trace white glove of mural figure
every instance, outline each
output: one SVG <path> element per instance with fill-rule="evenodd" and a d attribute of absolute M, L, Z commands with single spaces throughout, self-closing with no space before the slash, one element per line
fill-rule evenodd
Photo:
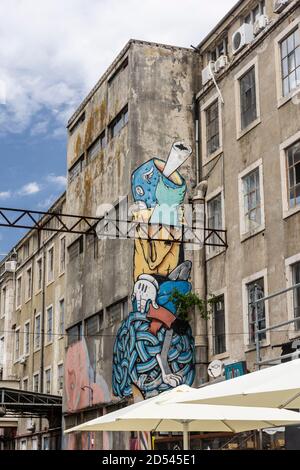
<path fill-rule="evenodd" d="M 156 357 L 158 363 L 162 373 L 162 379 L 163 383 L 164 383 L 171 386 L 171 387 L 175 388 L 183 383 L 183 378 L 181 375 L 177 374 L 170 373 L 166 373 L 165 369 L 163 365 L 162 359 L 160 354 L 159 353 Z"/>
<path fill-rule="evenodd" d="M 150 301 L 155 309 L 158 309 L 159 307 L 156 302 L 157 294 L 159 287 L 157 281 L 150 275 L 144 274 L 140 275 L 134 286 L 132 297 L 132 303 L 136 300 L 137 304 L 137 310 L 142 313 L 145 313 L 148 301 Z"/>

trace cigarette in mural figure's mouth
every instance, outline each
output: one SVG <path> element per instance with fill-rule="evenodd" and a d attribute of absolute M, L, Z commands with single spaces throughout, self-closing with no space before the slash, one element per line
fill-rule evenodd
<path fill-rule="evenodd" d="M 168 178 L 187 160 L 192 153 L 192 148 L 183 141 L 180 141 L 173 144 L 165 166 L 163 173 L 163 175 Z"/>

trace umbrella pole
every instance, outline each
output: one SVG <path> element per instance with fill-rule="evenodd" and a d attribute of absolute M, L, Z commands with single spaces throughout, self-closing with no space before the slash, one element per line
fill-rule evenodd
<path fill-rule="evenodd" d="M 183 449 L 185 450 L 189 450 L 189 424 L 188 422 L 184 422 L 183 425 Z"/>

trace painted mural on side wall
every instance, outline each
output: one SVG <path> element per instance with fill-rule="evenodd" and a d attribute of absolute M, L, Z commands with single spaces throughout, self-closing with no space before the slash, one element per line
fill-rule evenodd
<path fill-rule="evenodd" d="M 121 398 L 134 394 L 147 398 L 182 384 L 192 385 L 195 377 L 195 347 L 190 324 L 186 321 L 178 318 L 176 304 L 173 299 L 175 291 L 185 295 L 191 291 L 190 277 L 192 264 L 184 259 L 184 251 L 181 239 L 183 216 L 183 204 L 187 189 L 186 182 L 178 170 L 192 153 L 191 147 L 182 142 L 174 142 L 166 162 L 158 158 L 151 159 L 136 169 L 132 175 L 132 192 L 135 203 L 134 220 L 148 224 L 148 238 L 145 238 L 143 229 L 137 227 L 134 254 L 134 284 L 132 298 L 133 310 L 122 323 L 118 331 L 114 346 L 112 381 L 114 395 Z"/>

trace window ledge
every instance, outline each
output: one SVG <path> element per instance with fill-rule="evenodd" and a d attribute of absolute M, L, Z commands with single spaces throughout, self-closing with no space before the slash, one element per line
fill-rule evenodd
<path fill-rule="evenodd" d="M 54 283 L 54 279 L 53 279 L 49 281 L 47 281 L 47 283 L 46 287 L 47 287 Z"/>
<path fill-rule="evenodd" d="M 31 298 L 27 298 L 25 301 L 25 305 L 26 304 L 32 300 L 32 297 L 29 297 Z"/>
<path fill-rule="evenodd" d="M 201 166 L 205 166 L 212 161 L 218 157 L 223 153 L 223 149 L 222 147 L 220 148 L 212 154 L 208 156 L 204 156 L 203 161 L 203 165 Z"/>
<path fill-rule="evenodd" d="M 63 271 L 59 273 L 59 277 L 62 277 L 65 273 L 65 271 Z"/>
<path fill-rule="evenodd" d="M 53 340 L 49 341 L 51 342 L 46 342 L 45 345 L 45 347 L 49 346 L 53 344 Z"/>
<path fill-rule="evenodd" d="M 295 104 L 299 104 L 300 100 L 300 96 L 297 98 L 296 98 L 298 94 L 299 96 L 300 90 L 300 86 L 295 89 L 288 95 L 284 97 L 282 96 L 278 99 L 277 104 L 277 108 L 279 109 L 294 98 L 297 99 L 297 103 Z"/>
<path fill-rule="evenodd" d="M 40 351 L 41 349 L 41 347 L 37 347 L 39 348 L 35 348 L 33 352 L 36 353 Z"/>
<path fill-rule="evenodd" d="M 241 139 L 241 138 L 257 126 L 261 123 L 261 118 L 259 117 L 248 126 L 244 129 L 243 130 L 239 130 L 237 136 L 237 140 Z"/>
<path fill-rule="evenodd" d="M 212 360 L 222 360 L 226 359 L 230 357 L 230 353 L 229 352 L 225 352 L 221 354 L 213 355 L 211 356 Z"/>
<path fill-rule="evenodd" d="M 263 225 L 252 231 L 251 231 L 241 234 L 241 238 L 240 239 L 242 243 L 251 238 L 255 236 L 264 232 L 265 230 L 265 225 Z"/>
<path fill-rule="evenodd" d="M 246 345 L 245 348 L 245 353 L 250 353 L 256 351 L 256 349 L 255 345 Z M 265 348 L 270 347 L 271 344 L 269 340 L 265 340 L 261 342 L 260 343 L 260 349 L 261 349 Z"/>
<path fill-rule="evenodd" d="M 283 219 L 286 219 L 299 212 L 300 210 L 300 205 L 297 206 L 291 209 L 285 210 L 283 213 Z"/>
<path fill-rule="evenodd" d="M 42 288 L 38 290 L 35 292 L 35 295 L 37 295 L 41 293 L 42 293 Z"/>

